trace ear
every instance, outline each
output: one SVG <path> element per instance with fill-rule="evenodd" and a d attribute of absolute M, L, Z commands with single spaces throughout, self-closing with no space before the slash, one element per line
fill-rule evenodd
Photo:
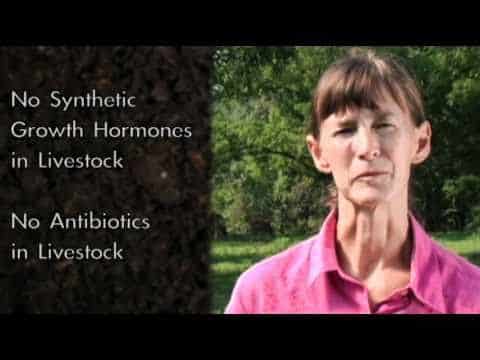
<path fill-rule="evenodd" d="M 412 163 L 416 165 L 421 163 L 428 158 L 431 151 L 431 137 L 432 133 L 431 126 L 429 121 L 424 121 L 419 127 L 415 128 L 416 136 L 416 140 L 417 140 L 415 152 L 413 156 Z"/>
<path fill-rule="evenodd" d="M 315 167 L 320 171 L 327 174 L 331 173 L 330 164 L 324 158 L 323 153 L 318 140 L 312 135 L 308 135 L 306 138 L 307 145 L 310 153 L 314 162 Z"/>

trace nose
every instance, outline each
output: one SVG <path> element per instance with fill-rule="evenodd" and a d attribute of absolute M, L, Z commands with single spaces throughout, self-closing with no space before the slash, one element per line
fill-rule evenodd
<path fill-rule="evenodd" d="M 355 151 L 359 158 L 365 160 L 370 161 L 376 158 L 380 155 L 380 143 L 377 134 L 373 131 L 369 129 L 361 128 L 357 133 L 354 142 Z"/>

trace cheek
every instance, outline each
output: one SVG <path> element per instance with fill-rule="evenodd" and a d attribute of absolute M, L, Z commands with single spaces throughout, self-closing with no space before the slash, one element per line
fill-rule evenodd
<path fill-rule="evenodd" d="M 385 147 L 387 155 L 392 163 L 393 169 L 396 177 L 403 179 L 408 179 L 412 160 L 413 149 L 411 139 L 409 139 L 405 136 L 400 137 L 396 137 L 391 139 L 391 141 L 385 143 Z"/>
<path fill-rule="evenodd" d="M 348 181 L 349 170 L 353 159 L 352 153 L 351 142 L 334 142 L 329 146 L 327 154 L 331 168 L 333 177 L 335 178 L 335 182 L 340 185 L 341 184 Z"/>
<path fill-rule="evenodd" d="M 347 164 L 351 161 L 352 153 L 351 142 L 339 142 L 333 141 L 329 146 L 327 151 L 327 155 L 330 161 L 332 167 L 342 168 L 346 164 Z"/>

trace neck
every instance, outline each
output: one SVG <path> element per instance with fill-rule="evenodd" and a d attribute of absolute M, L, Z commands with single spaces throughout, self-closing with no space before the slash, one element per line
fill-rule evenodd
<path fill-rule="evenodd" d="M 351 276 L 360 280 L 367 280 L 372 274 L 388 270 L 408 270 L 410 261 L 411 245 L 409 234 L 408 207 L 406 202 L 393 201 L 388 204 L 383 202 L 374 208 L 357 207 L 347 200 L 339 197 L 337 231 L 337 251 L 341 268 Z M 397 203 L 397 206 L 389 205 Z"/>

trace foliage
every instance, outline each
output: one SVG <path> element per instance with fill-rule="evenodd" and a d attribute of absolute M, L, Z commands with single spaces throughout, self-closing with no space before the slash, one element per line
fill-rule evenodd
<path fill-rule="evenodd" d="M 463 175 L 453 179 L 448 179 L 444 184 L 443 189 L 446 198 L 450 205 L 446 212 L 448 215 L 448 220 L 454 229 L 462 229 L 466 227 L 469 229 L 473 229 L 474 227 L 478 227 L 480 218 L 479 213 L 480 205 L 480 177 L 473 175 Z"/>
<path fill-rule="evenodd" d="M 232 47 L 218 49 L 215 57 L 216 67 L 214 86 L 214 184 L 213 209 L 224 217 L 230 233 L 274 232 L 281 234 L 299 231 L 315 231 L 326 210 L 321 201 L 331 180 L 317 172 L 312 163 L 304 141 L 305 127 L 309 120 L 311 95 L 317 81 L 326 67 L 349 49 L 341 47 Z M 392 53 L 411 70 L 423 90 L 427 114 L 433 128 L 433 145 L 431 157 L 414 171 L 417 206 L 429 230 L 463 229 L 474 222 L 474 208 L 480 206 L 477 196 L 467 196 L 469 186 L 478 189 L 480 170 L 480 148 L 477 143 L 480 132 L 480 48 L 464 47 L 449 48 L 433 47 L 395 47 L 375 49 L 379 52 Z M 469 175 L 468 186 L 462 176 Z"/>

